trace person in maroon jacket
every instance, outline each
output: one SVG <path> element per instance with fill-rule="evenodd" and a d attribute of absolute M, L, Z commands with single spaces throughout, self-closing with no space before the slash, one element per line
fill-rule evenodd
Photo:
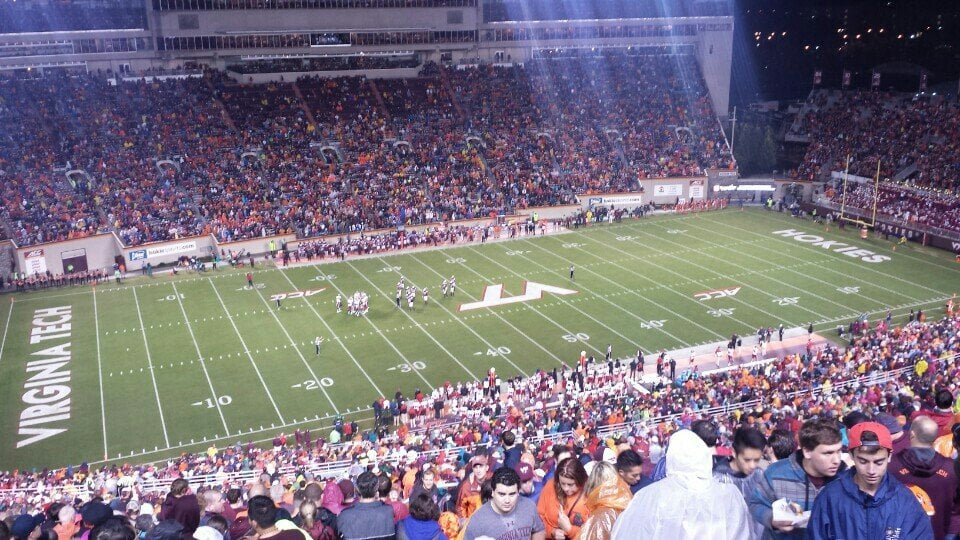
<path fill-rule="evenodd" d="M 195 530 L 199 526 L 200 516 L 200 507 L 196 495 L 190 492 L 190 488 L 186 479 L 178 478 L 172 482 L 169 493 L 162 504 L 159 516 L 159 520 L 172 519 L 183 525 L 183 539 L 191 539 Z"/>
<path fill-rule="evenodd" d="M 936 392 L 934 397 L 935 405 L 934 410 L 922 409 L 913 413 L 911 421 L 921 416 L 925 416 L 934 420 L 938 427 L 938 436 L 950 435 L 954 419 L 954 415 L 952 409 L 954 402 L 952 393 L 946 389 L 941 389 Z"/>
<path fill-rule="evenodd" d="M 954 498 L 957 491 L 958 481 L 952 460 L 942 456 L 934 450 L 933 445 L 938 433 L 938 426 L 934 420 L 925 416 L 920 416 L 914 420 L 909 431 L 911 447 L 893 456 L 888 470 L 913 492 L 930 518 L 935 540 L 943 540 L 948 533 L 956 533 L 958 530 L 950 530 L 951 518 L 960 509 L 955 504 Z"/>

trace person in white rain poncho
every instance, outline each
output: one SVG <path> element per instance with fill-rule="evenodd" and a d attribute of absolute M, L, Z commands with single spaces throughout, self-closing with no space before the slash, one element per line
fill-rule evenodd
<path fill-rule="evenodd" d="M 690 430 L 681 430 L 671 436 L 666 457 L 666 478 L 640 490 L 614 524 L 612 540 L 644 539 L 649 540 L 754 540 L 750 516 L 743 498 L 735 486 L 720 483 L 713 479 L 711 452 L 703 441 Z"/>

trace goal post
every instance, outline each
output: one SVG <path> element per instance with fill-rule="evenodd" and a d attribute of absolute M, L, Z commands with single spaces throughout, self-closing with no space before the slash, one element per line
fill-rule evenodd
<path fill-rule="evenodd" d="M 859 211 L 848 213 L 846 205 L 846 200 L 848 191 L 849 171 L 851 156 L 847 155 L 846 164 L 844 173 L 843 190 L 841 198 L 840 211 L 839 219 L 846 222 L 854 224 L 861 228 L 873 229 L 876 224 L 876 220 L 879 197 L 879 185 L 881 161 L 878 159 L 876 172 L 873 184 L 873 199 L 869 208 L 854 207 Z M 861 209 L 869 211 L 869 222 L 867 215 L 862 215 Z"/>

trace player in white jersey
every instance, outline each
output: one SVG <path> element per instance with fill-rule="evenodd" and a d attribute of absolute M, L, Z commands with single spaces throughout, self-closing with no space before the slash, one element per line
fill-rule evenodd
<path fill-rule="evenodd" d="M 413 310 L 414 308 L 414 303 L 416 295 L 416 291 L 414 287 L 409 287 L 407 293 L 408 309 Z"/>
<path fill-rule="evenodd" d="M 448 281 L 445 277 L 442 282 L 441 288 L 442 294 L 445 298 L 447 296 L 448 292 Z"/>
<path fill-rule="evenodd" d="M 455 276 L 451 276 L 449 284 L 449 289 L 451 297 L 455 294 L 456 284 L 456 280 Z"/>
<path fill-rule="evenodd" d="M 429 297 L 429 292 L 428 290 L 425 286 L 422 290 L 422 296 L 424 305 L 425 307 L 428 303 Z"/>
<path fill-rule="evenodd" d="M 342 310 L 342 298 L 341 294 L 337 293 L 335 301 L 336 305 L 336 312 L 341 314 Z"/>
<path fill-rule="evenodd" d="M 348 315 L 353 315 L 355 310 L 354 300 L 354 296 L 349 296 L 347 299 L 348 311 Z"/>

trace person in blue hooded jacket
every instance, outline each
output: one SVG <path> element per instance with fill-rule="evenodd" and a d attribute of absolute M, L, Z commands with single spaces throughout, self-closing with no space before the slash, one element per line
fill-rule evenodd
<path fill-rule="evenodd" d="M 875 539 L 882 540 L 928 540 L 934 538 L 930 522 L 914 494 L 887 471 L 893 448 L 892 438 L 887 428 L 877 422 L 861 422 L 849 430 L 849 447 L 854 463 L 854 468 L 839 475 L 836 481 L 828 485 L 815 500 L 806 532 L 807 540 Z"/>
<path fill-rule="evenodd" d="M 447 540 L 438 523 L 438 519 L 441 513 L 439 507 L 427 493 L 420 493 L 410 499 L 410 515 L 396 524 L 397 540 Z"/>

